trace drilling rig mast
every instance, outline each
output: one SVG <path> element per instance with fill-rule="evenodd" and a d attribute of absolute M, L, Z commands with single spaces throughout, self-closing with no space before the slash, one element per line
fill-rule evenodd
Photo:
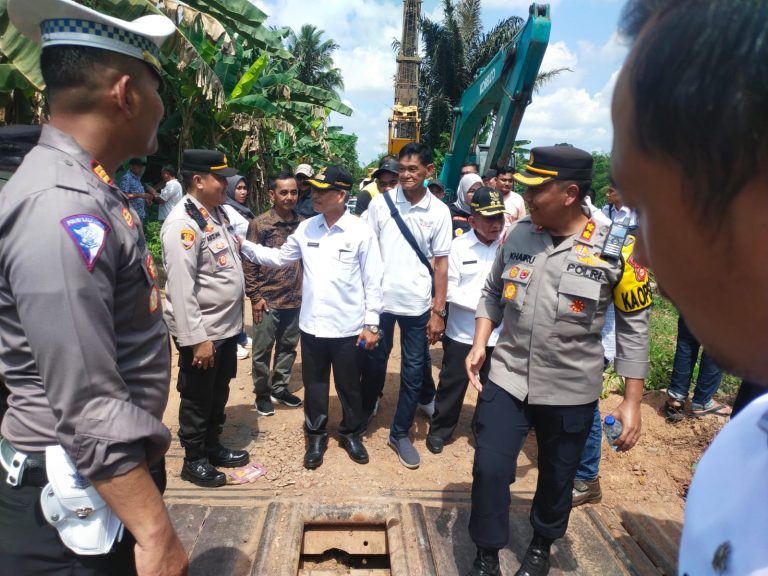
<path fill-rule="evenodd" d="M 422 0 L 403 0 L 403 29 L 399 52 L 396 59 L 397 63 L 397 73 L 395 81 L 395 96 L 392 116 L 389 121 L 388 146 L 388 153 L 397 155 L 402 147 L 408 143 L 418 141 L 420 137 L 420 120 L 418 112 L 418 91 L 420 58 L 418 54 L 419 50 L 419 31 L 420 11 Z"/>

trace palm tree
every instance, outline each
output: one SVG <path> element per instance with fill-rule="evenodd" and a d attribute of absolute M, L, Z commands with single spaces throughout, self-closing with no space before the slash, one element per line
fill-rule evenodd
<path fill-rule="evenodd" d="M 300 29 L 298 35 L 290 30 L 287 41 L 287 50 L 293 54 L 293 63 L 298 66 L 298 80 L 310 86 L 315 86 L 334 93 L 338 96 L 344 85 L 341 71 L 334 66 L 333 54 L 339 47 L 332 39 L 325 40 L 321 39 L 325 32 L 310 24 L 305 24 Z"/>
<path fill-rule="evenodd" d="M 435 22 L 425 18 L 421 21 L 421 32 L 424 51 L 420 76 L 419 105 L 423 121 L 422 140 L 434 147 L 438 145 L 442 134 L 451 130 L 453 108 L 458 105 L 464 92 L 480 71 L 502 47 L 509 43 L 525 24 L 525 19 L 515 16 L 499 21 L 488 33 L 484 32 L 481 20 L 481 0 L 443 0 L 443 22 Z M 540 73 L 537 82 L 537 88 L 567 68 L 561 68 Z"/>

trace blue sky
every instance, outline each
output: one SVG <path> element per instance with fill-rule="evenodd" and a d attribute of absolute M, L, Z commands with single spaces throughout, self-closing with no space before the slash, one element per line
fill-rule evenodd
<path fill-rule="evenodd" d="M 533 103 L 529 105 L 517 138 L 531 140 L 534 146 L 566 142 L 588 150 L 611 151 L 610 101 L 616 77 L 627 51 L 614 32 L 624 0 L 552 0 L 551 5 L 552 31 L 542 70 L 563 67 L 571 68 L 574 72 L 565 72 L 534 95 Z M 309 22 L 321 29 L 340 46 L 335 59 L 344 76 L 345 89 L 341 97 L 355 110 L 351 118 L 333 114 L 331 122 L 358 136 L 358 152 L 361 163 L 367 163 L 386 149 L 387 123 L 393 102 L 393 79 L 395 72 L 395 57 L 390 48 L 392 39 L 401 35 L 402 17 L 402 0 L 251 0 L 269 15 L 266 25 L 298 27 Z M 483 0 L 482 20 L 487 31 L 501 19 L 514 15 L 527 17 L 530 0 Z M 442 0 L 423 0 L 422 13 L 432 19 L 442 20 Z"/>

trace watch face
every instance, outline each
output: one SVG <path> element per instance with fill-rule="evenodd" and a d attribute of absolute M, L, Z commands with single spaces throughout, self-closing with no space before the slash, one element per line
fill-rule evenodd
<path fill-rule="evenodd" d="M 379 327 L 377 326 L 368 326 L 367 328 L 369 332 L 370 332 L 373 334 L 378 334 L 379 332 Z"/>

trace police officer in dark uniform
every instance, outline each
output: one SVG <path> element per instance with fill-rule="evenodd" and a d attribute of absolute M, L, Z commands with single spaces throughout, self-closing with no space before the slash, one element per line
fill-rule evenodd
<path fill-rule="evenodd" d="M 179 412 L 179 437 L 186 453 L 180 477 L 201 486 L 214 487 L 225 485 L 227 477 L 214 467 L 236 467 L 249 463 L 247 451 L 226 449 L 218 441 L 225 419 L 225 408 L 229 393 L 229 381 L 236 375 L 237 357 L 237 340 L 242 329 L 244 284 L 239 241 L 221 206 L 226 202 L 227 177 L 235 176 L 238 171 L 229 167 L 225 155 L 215 150 L 184 150 L 181 172 L 186 194 L 168 215 L 161 230 L 164 263 L 167 273 L 165 317 L 179 353 L 178 389 L 181 397 Z"/>
<path fill-rule="evenodd" d="M 0 367 L 10 391 L 9 408 L 3 421 L 0 443 L 0 566 L 1 573 L 63 575 L 186 574 L 187 556 L 174 531 L 161 496 L 165 481 L 163 458 L 171 438 L 161 419 L 167 402 L 170 364 L 167 330 L 163 321 L 154 265 L 136 216 L 110 177 L 127 158 L 152 154 L 157 148 L 156 132 L 164 111 L 159 92 L 159 46 L 176 28 L 165 16 L 149 15 L 132 22 L 109 17 L 68 0 L 8 1 L 8 17 L 20 32 L 42 45 L 41 67 L 47 88 L 51 124 L 43 126 L 40 139 L 0 194 Z M 74 469 L 64 488 L 85 494 L 93 506 L 84 506 L 76 513 L 46 514 L 40 493 L 59 470 L 47 453 L 55 452 Z M 95 520 L 103 516 L 103 502 L 127 529 L 121 540 L 97 542 L 91 536 L 103 534 Z M 46 506 L 59 500 L 57 493 L 47 493 Z"/>
<path fill-rule="evenodd" d="M 549 553 L 552 542 L 566 534 L 575 475 L 592 422 L 596 403 L 602 389 L 603 353 L 600 336 L 607 307 L 612 300 L 617 304 L 615 369 L 626 381 L 625 401 L 613 412 L 625 429 L 617 442 L 618 450 L 630 450 L 639 436 L 643 380 L 648 370 L 648 329 L 650 298 L 646 285 L 636 282 L 638 273 L 622 252 L 625 236 L 592 220 L 584 199 L 591 185 L 593 159 L 589 153 L 569 146 L 533 148 L 528 164 L 514 179 L 527 187 L 524 196 L 531 214 L 512 225 L 489 273 L 476 313 L 476 333 L 466 364 L 470 380 L 480 393 L 475 416 L 476 449 L 473 471 L 472 504 L 469 531 L 479 550 L 471 575 L 499 575 L 498 550 L 507 545 L 509 536 L 509 485 L 514 481 L 517 456 L 531 426 L 537 431 L 539 477 L 530 515 L 535 534 L 516 576 L 543 576 L 549 572 Z M 492 329 L 503 320 L 504 326 L 493 353 L 487 382 L 482 386 L 478 376 L 486 356 L 486 346 Z"/>

